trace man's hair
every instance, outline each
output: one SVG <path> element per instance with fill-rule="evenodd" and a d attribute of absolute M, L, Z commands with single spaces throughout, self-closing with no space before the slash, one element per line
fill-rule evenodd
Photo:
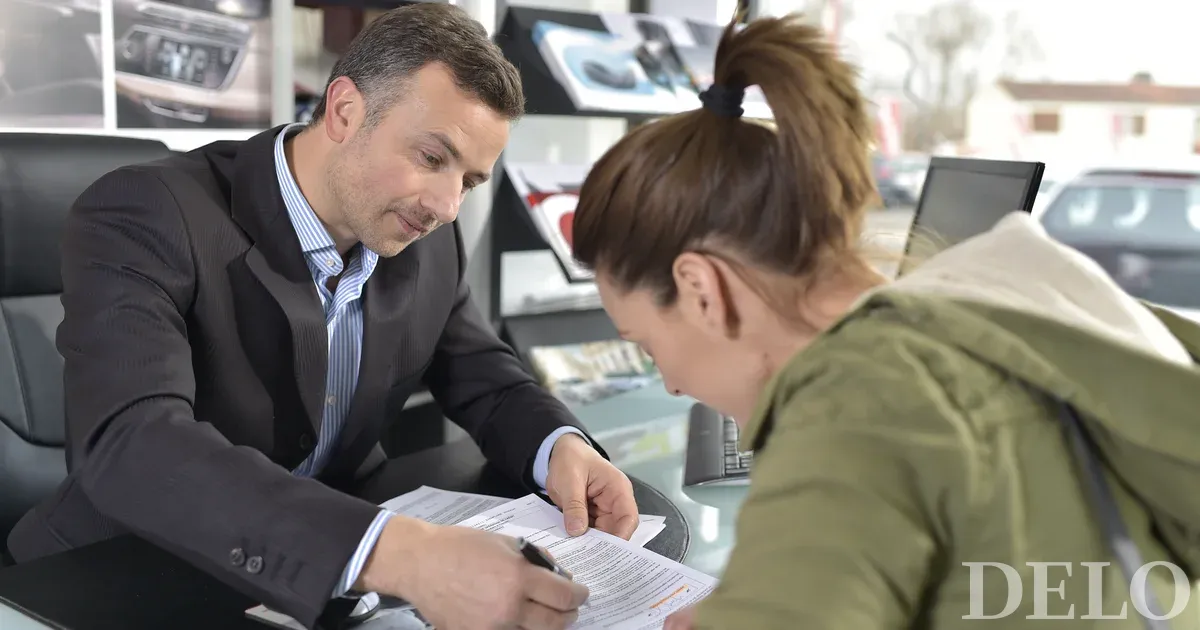
<path fill-rule="evenodd" d="M 524 113 L 525 103 L 519 73 L 489 38 L 483 26 L 458 6 L 430 3 L 405 6 L 388 11 L 367 25 L 353 40 L 348 50 L 335 64 L 312 117 L 313 124 L 325 116 L 327 88 L 336 78 L 348 77 L 365 96 L 368 128 L 379 122 L 386 111 L 405 95 L 411 76 L 429 64 L 442 63 L 451 71 L 458 88 L 509 120 L 515 120 Z"/>
<path fill-rule="evenodd" d="M 839 58 L 822 31 L 793 16 L 755 20 L 740 31 L 732 23 L 726 28 L 715 53 L 714 82 L 722 87 L 759 86 L 774 114 L 774 124 L 727 117 L 703 107 L 644 125 L 627 134 L 592 167 L 581 189 L 573 224 L 573 255 L 585 266 L 604 271 L 621 290 L 650 289 L 664 307 L 677 299 L 672 264 L 681 253 L 692 251 L 719 257 L 740 273 L 747 265 L 798 278 L 812 278 L 831 261 L 854 261 L 866 206 L 876 192 L 868 155 L 873 131 L 854 68 Z"/>

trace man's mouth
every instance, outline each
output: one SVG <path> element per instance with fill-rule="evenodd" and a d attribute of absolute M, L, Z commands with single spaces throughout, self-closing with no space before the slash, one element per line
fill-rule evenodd
<path fill-rule="evenodd" d="M 422 236 L 428 232 L 429 230 L 423 226 L 413 223 L 398 213 L 395 213 L 398 219 L 404 232 L 408 235 L 417 237 Z"/>

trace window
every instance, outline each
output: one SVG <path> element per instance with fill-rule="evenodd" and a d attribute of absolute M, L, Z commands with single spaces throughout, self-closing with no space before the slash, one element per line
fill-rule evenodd
<path fill-rule="evenodd" d="M 1146 131 L 1146 116 L 1143 114 L 1138 114 L 1129 117 L 1130 121 L 1129 127 L 1131 136 L 1140 137 L 1145 135 Z"/>
<path fill-rule="evenodd" d="M 1035 112 L 1032 116 L 1032 131 L 1036 133 L 1058 133 L 1060 124 L 1060 116 L 1058 112 Z"/>
<path fill-rule="evenodd" d="M 1118 138 L 1125 137 L 1141 137 L 1145 135 L 1147 124 L 1145 113 L 1133 114 L 1118 112 L 1113 115 L 1114 136 Z"/>
<path fill-rule="evenodd" d="M 1200 154 L 1200 112 L 1197 112 L 1194 119 L 1193 140 L 1193 153 Z"/>
<path fill-rule="evenodd" d="M 1053 202 L 1043 218 L 1048 232 L 1064 241 L 1104 239 L 1133 243 L 1181 243 L 1200 248 L 1200 186 L 1171 184 L 1078 184 L 1067 187 Z"/>

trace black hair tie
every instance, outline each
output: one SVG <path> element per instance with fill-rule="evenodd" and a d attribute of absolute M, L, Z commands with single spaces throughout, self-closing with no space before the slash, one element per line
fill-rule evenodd
<path fill-rule="evenodd" d="M 736 86 L 730 87 L 720 85 L 714 83 L 700 93 L 699 97 L 704 107 L 718 116 L 726 118 L 740 118 L 744 112 L 742 105 L 745 94 L 745 88 Z"/>

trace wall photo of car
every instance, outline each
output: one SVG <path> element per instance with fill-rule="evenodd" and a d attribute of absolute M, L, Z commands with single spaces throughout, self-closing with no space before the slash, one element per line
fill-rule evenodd
<path fill-rule="evenodd" d="M 102 128 L 104 124 L 104 88 L 101 63 L 101 17 L 99 0 L 0 0 L 0 128 Z"/>
<path fill-rule="evenodd" d="M 113 0 L 115 86 L 117 94 L 117 127 L 126 128 L 265 128 L 271 125 L 271 49 L 270 0 Z"/>

